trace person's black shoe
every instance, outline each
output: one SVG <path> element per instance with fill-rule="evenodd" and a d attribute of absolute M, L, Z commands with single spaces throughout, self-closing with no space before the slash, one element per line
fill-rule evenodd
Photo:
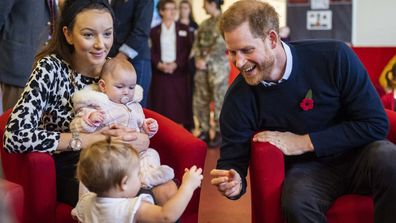
<path fill-rule="evenodd" d="M 220 146 L 222 142 L 222 138 L 220 132 L 216 132 L 215 135 L 215 137 L 209 142 L 208 146 L 211 148 L 215 148 Z"/>
<path fill-rule="evenodd" d="M 210 142 L 209 132 L 201 132 L 198 137 L 199 139 L 203 141 L 207 144 Z"/>

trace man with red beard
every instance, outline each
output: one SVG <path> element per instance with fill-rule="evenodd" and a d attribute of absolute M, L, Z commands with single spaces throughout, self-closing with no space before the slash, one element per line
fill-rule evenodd
<path fill-rule="evenodd" d="M 224 196 L 236 200 L 246 192 L 246 178 L 249 161 L 251 139 L 255 142 L 268 142 L 278 147 L 285 156 L 285 178 L 282 194 L 282 211 L 287 222 L 326 222 L 326 212 L 336 198 L 341 195 L 350 193 L 363 194 L 372 194 L 375 202 L 375 222 L 392 222 L 396 217 L 396 212 L 392 211 L 396 204 L 396 146 L 385 139 L 389 124 L 380 100 L 371 83 L 367 72 L 353 51 L 344 43 L 337 41 L 323 41 L 315 40 L 285 43 L 280 40 L 278 15 L 272 6 L 260 1 L 241 1 L 235 3 L 222 15 L 219 26 L 226 43 L 230 58 L 240 72 L 226 94 L 220 117 L 220 127 L 223 140 L 220 157 L 217 164 L 217 169 L 211 170 L 212 182 Z"/>

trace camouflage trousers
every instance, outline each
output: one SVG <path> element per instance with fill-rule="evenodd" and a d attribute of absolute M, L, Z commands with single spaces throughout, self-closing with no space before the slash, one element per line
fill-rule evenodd
<path fill-rule="evenodd" d="M 219 125 L 218 121 L 225 94 L 228 88 L 228 84 L 230 69 L 228 61 L 219 63 L 214 66 L 210 64 L 207 65 L 208 69 L 206 70 L 196 70 L 194 81 L 193 109 L 194 115 L 198 120 L 201 133 L 202 132 L 208 132 L 210 129 L 210 105 L 211 101 L 214 101 L 214 129 L 219 132 Z"/>

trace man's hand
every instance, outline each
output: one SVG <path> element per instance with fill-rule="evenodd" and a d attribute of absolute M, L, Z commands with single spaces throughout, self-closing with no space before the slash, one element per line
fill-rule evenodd
<path fill-rule="evenodd" d="M 308 134 L 303 135 L 299 135 L 289 132 L 268 131 L 264 131 L 256 134 L 253 138 L 253 142 L 268 142 L 273 145 L 277 147 L 286 155 L 299 155 L 308 152 L 314 151 L 313 145 Z"/>
<path fill-rule="evenodd" d="M 229 197 L 233 197 L 239 195 L 242 189 L 242 181 L 240 176 L 235 170 L 231 169 L 232 170 L 228 170 L 213 169 L 210 173 L 212 177 L 211 184 L 217 186 L 219 192 L 224 196 Z"/>

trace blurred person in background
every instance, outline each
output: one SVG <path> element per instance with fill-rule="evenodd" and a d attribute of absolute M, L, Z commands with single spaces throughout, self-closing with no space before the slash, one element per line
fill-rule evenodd
<path fill-rule="evenodd" d="M 3 95 L 2 100 L 2 105 L 4 111 L 14 106 L 18 100 L 29 77 L 33 65 L 35 53 L 50 39 L 56 17 L 57 5 L 55 0 L 37 1 L 16 0 L 12 1 L 0 1 L 0 83 L 1 91 Z"/>
<path fill-rule="evenodd" d="M 183 125 L 186 129 L 191 130 L 193 125 L 191 83 L 192 76 L 189 72 L 189 58 L 193 40 L 193 33 L 189 31 L 189 27 L 176 21 L 176 14 L 177 10 L 175 0 L 160 0 L 157 6 L 157 8 L 162 19 L 162 23 L 153 28 L 150 35 L 152 46 L 151 50 L 152 58 L 153 75 L 150 93 L 150 107 L 151 109 L 164 115 L 176 122 Z"/>
<path fill-rule="evenodd" d="M 179 4 L 179 22 L 188 26 L 189 26 L 189 30 L 190 32 L 194 32 L 198 29 L 198 25 L 195 20 L 192 13 L 192 6 L 189 0 L 181 0 Z"/>
<path fill-rule="evenodd" d="M 115 39 L 112 50 L 109 55 L 111 57 L 118 57 L 128 59 L 133 65 L 137 73 L 137 84 L 143 87 L 143 100 L 140 102 L 143 107 L 147 107 L 147 100 L 149 92 L 152 75 L 151 58 L 149 44 L 149 38 L 154 8 L 154 4 L 153 0 L 109 0 L 115 14 Z"/>
<path fill-rule="evenodd" d="M 228 58 L 226 54 L 226 45 L 217 28 L 217 24 L 221 14 L 221 10 L 220 6 L 223 4 L 223 0 L 205 0 L 203 6 L 207 14 L 211 17 L 205 20 L 204 20 L 198 29 L 196 37 L 194 41 L 193 51 L 195 55 L 195 64 L 196 70 L 194 82 L 193 111 L 198 120 L 200 133 L 199 138 L 205 142 L 211 147 L 218 147 L 221 143 L 221 138 L 219 125 L 218 121 L 220 112 L 223 102 L 224 96 L 228 87 L 228 82 L 230 70 Z M 209 135 L 210 127 L 210 104 L 213 99 L 214 101 L 214 127 L 215 135 L 213 139 L 210 139 Z"/>

